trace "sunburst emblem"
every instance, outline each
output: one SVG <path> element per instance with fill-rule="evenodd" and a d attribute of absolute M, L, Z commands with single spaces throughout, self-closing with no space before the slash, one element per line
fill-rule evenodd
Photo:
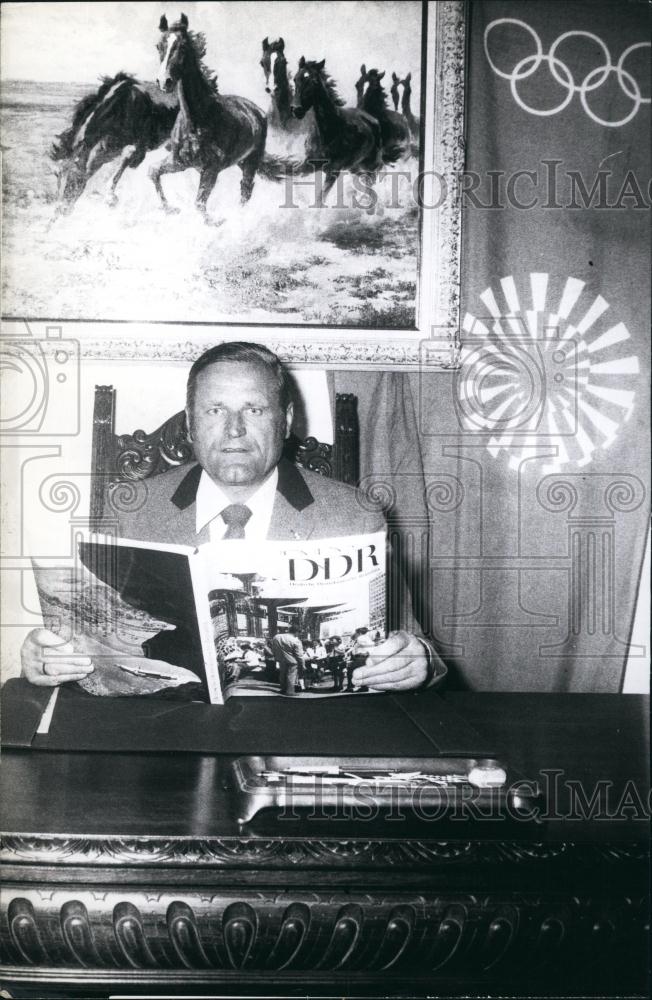
<path fill-rule="evenodd" d="M 639 370 L 638 357 L 626 352 L 631 333 L 621 321 L 610 326 L 604 319 L 610 305 L 600 294 L 591 300 L 584 294 L 585 282 L 570 276 L 561 284 L 547 273 L 531 273 L 527 296 L 520 296 L 513 276 L 502 278 L 498 295 L 490 286 L 479 297 L 486 309 L 481 319 L 467 312 L 463 321 L 463 351 L 456 383 L 455 402 L 460 423 L 465 432 L 490 436 L 486 446 L 494 458 L 505 448 L 511 468 L 518 468 L 523 459 L 545 453 L 544 472 L 554 472 L 566 465 L 586 466 L 597 448 L 606 449 L 613 443 L 622 424 L 632 415 L 635 392 L 631 387 Z"/>

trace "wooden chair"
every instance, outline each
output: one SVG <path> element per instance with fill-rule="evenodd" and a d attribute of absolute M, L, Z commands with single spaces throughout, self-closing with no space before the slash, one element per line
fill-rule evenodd
<path fill-rule="evenodd" d="M 120 482 L 141 480 L 194 461 L 193 448 L 187 436 L 184 411 L 176 413 L 150 434 L 141 429 L 126 435 L 116 435 L 114 425 L 116 390 L 111 386 L 95 386 L 92 440 L 90 520 L 93 527 L 98 528 L 108 507 L 107 501 L 110 490 Z M 359 431 L 356 395 L 336 394 L 334 444 L 330 446 L 310 436 L 303 441 L 293 435 L 286 441 L 285 456 L 305 468 L 352 485 L 357 485 L 359 478 Z"/>

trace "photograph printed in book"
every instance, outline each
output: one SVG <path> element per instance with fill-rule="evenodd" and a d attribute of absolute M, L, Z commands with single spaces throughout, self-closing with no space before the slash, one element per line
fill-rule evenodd
<path fill-rule="evenodd" d="M 150 543 L 92 535 L 78 539 L 76 559 L 64 564 L 59 560 L 34 560 L 34 571 L 45 626 L 73 645 L 76 654 L 90 656 L 95 669 L 78 685 L 90 696 L 120 696 L 142 695 L 222 703 L 233 694 L 312 697 L 364 693 L 369 690 L 355 683 L 354 670 L 364 664 L 371 649 L 386 637 L 385 587 L 386 534 L 382 531 L 366 535 L 291 542 L 251 542 L 232 540 L 193 547 Z"/>
<path fill-rule="evenodd" d="M 40 3 L 3 5 L 3 31 L 8 44 L 2 80 L 3 180 L 3 315 L 8 318 L 302 325 L 409 331 L 416 329 L 423 220 L 416 191 L 423 162 L 422 103 L 425 99 L 427 5 L 414 0 L 393 4 L 368 0 L 354 3 L 301 2 L 187 3 L 182 11 L 150 3 Z"/>

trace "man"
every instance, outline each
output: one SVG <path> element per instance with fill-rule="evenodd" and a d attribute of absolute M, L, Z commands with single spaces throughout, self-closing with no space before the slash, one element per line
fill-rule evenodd
<path fill-rule="evenodd" d="M 289 627 L 285 633 L 279 633 L 273 637 L 271 645 L 280 668 L 280 688 L 282 694 L 294 696 L 301 687 L 299 680 L 301 676 L 305 660 L 303 646 L 296 634 L 293 627 Z"/>
<path fill-rule="evenodd" d="M 129 513 L 120 514 L 120 532 L 123 537 L 158 542 L 197 545 L 211 539 L 288 540 L 364 534 L 384 529 L 383 514 L 362 508 L 354 488 L 299 469 L 281 457 L 284 441 L 289 435 L 293 417 L 292 382 L 288 371 L 271 351 L 255 343 L 228 342 L 207 350 L 191 367 L 187 383 L 186 417 L 197 463 L 189 469 L 185 466 L 138 483 L 137 495 Z M 446 669 L 429 645 L 408 630 L 396 631 L 372 649 L 365 664 L 354 671 L 353 682 L 372 688 L 395 691 L 425 687 L 445 675 Z M 94 669 L 89 657 L 74 655 L 73 648 L 46 629 L 32 631 L 22 647 L 23 675 L 34 684 L 49 686 L 86 677 Z"/>
<path fill-rule="evenodd" d="M 375 645 L 367 627 L 359 627 L 355 632 L 353 636 L 353 641 L 350 651 L 350 658 L 346 666 L 347 680 L 346 691 L 354 691 L 353 678 L 356 668 L 363 665 L 371 648 Z"/>
<path fill-rule="evenodd" d="M 343 674 L 345 659 L 340 637 L 332 637 L 327 640 L 326 646 L 327 652 L 327 664 L 331 673 L 333 684 L 332 692 L 338 692 L 342 690 L 343 684 Z"/>
<path fill-rule="evenodd" d="M 315 644 L 314 651 L 314 670 L 316 683 L 322 681 L 322 668 L 326 666 L 327 652 L 324 643 L 320 640 Z"/>
<path fill-rule="evenodd" d="M 243 655 L 242 657 L 244 665 L 249 673 L 255 671 L 261 664 L 260 656 L 257 649 L 249 644 L 242 644 L 242 651 Z"/>
<path fill-rule="evenodd" d="M 314 678 L 315 652 L 312 640 L 309 639 L 302 642 L 304 659 L 303 670 L 303 675 L 304 689 L 312 689 Z"/>
<path fill-rule="evenodd" d="M 273 651 L 271 648 L 271 640 L 266 639 L 263 649 L 263 653 L 265 668 L 265 678 L 268 682 L 275 683 L 277 680 L 277 668 L 276 659 Z"/>

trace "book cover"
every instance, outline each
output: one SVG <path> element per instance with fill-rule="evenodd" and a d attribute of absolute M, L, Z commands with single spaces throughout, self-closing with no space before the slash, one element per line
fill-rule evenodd
<path fill-rule="evenodd" d="M 69 566 L 33 564 L 45 626 L 71 644 L 76 654 L 92 657 L 94 671 L 78 685 L 91 695 L 152 695 L 222 703 L 232 694 L 312 697 L 357 693 L 352 671 L 365 660 L 370 648 L 385 637 L 385 532 L 366 535 L 291 542 L 227 541 L 192 548 L 94 536 L 79 541 L 75 560 Z"/>

